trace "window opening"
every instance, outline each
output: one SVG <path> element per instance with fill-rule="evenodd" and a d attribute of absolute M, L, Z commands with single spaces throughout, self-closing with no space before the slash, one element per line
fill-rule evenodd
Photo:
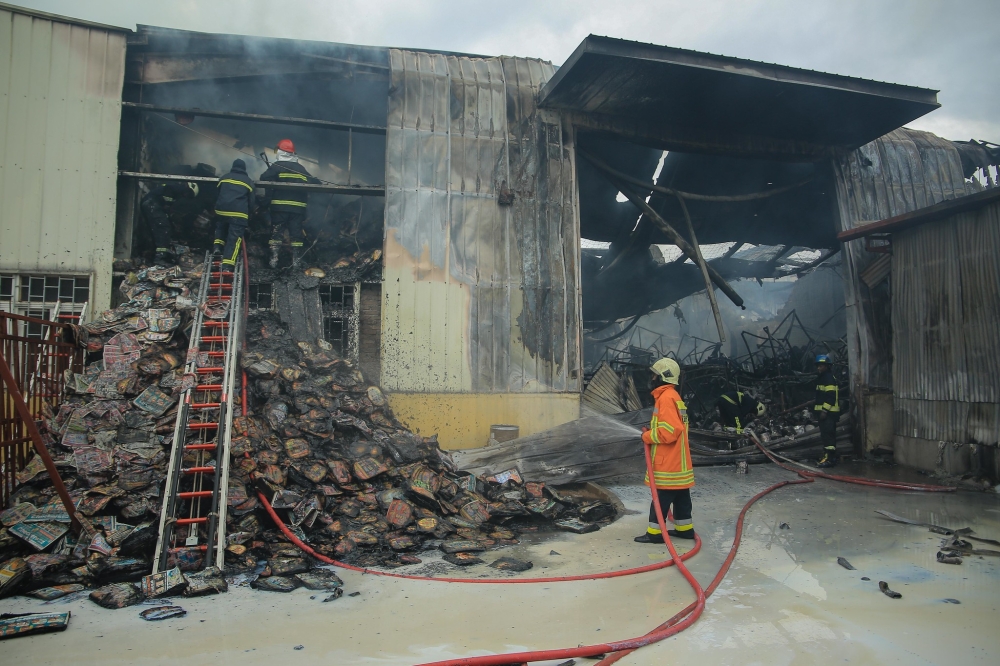
<path fill-rule="evenodd" d="M 272 310 L 272 283 L 259 283 L 249 285 L 249 293 L 248 297 L 250 310 Z"/>

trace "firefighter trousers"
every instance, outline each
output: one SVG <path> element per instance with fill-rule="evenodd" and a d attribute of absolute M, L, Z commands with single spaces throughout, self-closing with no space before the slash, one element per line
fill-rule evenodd
<path fill-rule="evenodd" d="M 836 430 L 839 414 L 830 411 L 825 418 L 819 421 L 820 440 L 824 448 L 828 451 L 835 450 L 836 446 Z"/>
<path fill-rule="evenodd" d="M 234 265 L 238 257 L 242 242 L 248 223 L 248 219 L 228 216 L 216 215 L 215 244 L 224 246 L 222 250 L 222 262 L 228 265 Z"/>
<path fill-rule="evenodd" d="M 675 530 L 682 531 L 693 529 L 692 512 L 692 502 L 689 488 L 679 490 L 667 489 L 657 489 L 658 497 L 661 509 L 665 519 L 668 511 L 672 505 Z M 649 521 L 647 533 L 660 535 L 661 531 L 657 519 L 655 505 L 651 502 L 649 514 Z"/>
<path fill-rule="evenodd" d="M 280 211 L 270 211 L 270 218 L 273 225 L 273 231 L 270 243 L 272 245 L 280 245 L 283 241 L 283 236 L 286 230 L 292 247 L 300 247 L 304 245 L 303 224 L 305 217 L 304 213 Z"/>

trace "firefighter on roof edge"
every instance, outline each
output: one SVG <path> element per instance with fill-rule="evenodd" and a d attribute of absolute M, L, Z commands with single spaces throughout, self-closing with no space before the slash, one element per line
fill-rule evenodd
<path fill-rule="evenodd" d="M 196 182 L 174 181 L 153 186 L 140 202 L 140 209 L 149 227 L 155 243 L 155 253 L 154 263 L 159 264 L 170 263 L 174 261 L 172 231 L 168 213 L 176 199 L 197 198 L 200 189 Z"/>
<path fill-rule="evenodd" d="M 822 468 L 833 467 L 838 463 L 838 457 L 836 447 L 836 428 L 841 409 L 839 399 L 839 390 L 832 372 L 832 365 L 829 355 L 821 354 L 816 357 L 816 369 L 818 376 L 815 397 L 814 411 L 818 418 L 821 442 L 824 448 L 824 453 L 817 466 Z"/>
<path fill-rule="evenodd" d="M 690 489 L 694 484 L 693 468 L 688 439 L 688 422 L 687 409 L 676 388 L 679 382 L 680 368 L 675 359 L 663 358 L 652 365 L 652 394 L 655 401 L 650 427 L 643 429 L 642 440 L 645 445 L 651 447 L 650 456 L 652 462 L 653 480 L 647 472 L 645 483 L 656 488 L 661 508 L 664 515 L 672 505 L 675 529 L 668 530 L 668 534 L 673 538 L 694 539 Z M 651 503 L 648 528 L 645 534 L 635 538 L 638 543 L 663 543 L 662 533 L 657 520 L 655 506 Z"/>
<path fill-rule="evenodd" d="M 269 204 L 271 222 L 273 226 L 273 234 L 269 243 L 271 253 L 269 263 L 270 268 L 277 267 L 279 251 L 286 229 L 291 243 L 292 263 L 296 263 L 301 255 L 305 237 L 303 226 L 307 211 L 308 194 L 300 190 L 268 187 L 265 194 L 265 202 Z M 319 184 L 323 182 L 315 178 L 299 163 L 293 142 L 288 138 L 280 140 L 276 148 L 277 158 L 261 176 L 259 180 L 291 184 Z"/>
<path fill-rule="evenodd" d="M 742 433 L 745 426 L 755 418 L 762 417 L 766 414 L 766 406 L 761 402 L 752 398 L 746 393 L 742 391 L 731 391 L 721 395 L 717 403 L 717 407 L 719 411 L 723 426 L 734 427 L 737 433 Z"/>
<path fill-rule="evenodd" d="M 214 246 L 214 252 L 222 252 L 222 264 L 232 267 L 235 265 L 249 220 L 249 213 L 254 209 L 255 189 L 254 181 L 247 175 L 245 162 L 241 159 L 235 159 L 231 171 L 222 177 L 217 186 L 218 193 L 215 206 L 216 224 Z"/>

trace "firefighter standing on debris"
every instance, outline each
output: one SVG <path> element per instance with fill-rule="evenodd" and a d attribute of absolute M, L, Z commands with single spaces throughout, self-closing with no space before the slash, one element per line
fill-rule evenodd
<path fill-rule="evenodd" d="M 171 226 L 167 213 L 175 200 L 180 199 L 198 197 L 199 187 L 197 182 L 173 181 L 153 186 L 140 202 L 140 210 L 150 228 L 155 244 L 155 256 L 154 263 L 163 264 L 174 261 L 173 252 Z"/>
<path fill-rule="evenodd" d="M 223 265 L 234 266 L 240 251 L 243 236 L 248 225 L 250 212 L 254 209 L 255 193 L 254 181 L 247 175 L 245 162 L 241 159 L 235 159 L 232 165 L 231 171 L 223 176 L 218 183 L 218 192 L 215 207 L 216 222 L 214 248 L 216 254 L 221 252 Z"/>
<path fill-rule="evenodd" d="M 265 199 L 269 206 L 269 213 L 273 229 L 272 237 L 269 243 L 271 253 L 269 264 L 271 268 L 277 267 L 279 252 L 286 229 L 290 240 L 293 265 L 299 260 L 304 245 L 305 233 L 302 225 L 306 217 L 308 195 L 305 191 L 281 188 L 266 188 Z M 319 184 L 323 182 L 315 178 L 299 163 L 293 142 L 288 138 L 280 140 L 276 148 L 277 158 L 261 176 L 259 180 L 282 183 L 301 184 Z"/>
<path fill-rule="evenodd" d="M 752 398 L 746 393 L 742 391 L 731 391 L 721 395 L 717 404 L 723 426 L 735 428 L 737 433 L 742 433 L 745 425 L 755 418 L 764 416 L 766 412 L 766 406 L 761 402 Z"/>
<path fill-rule="evenodd" d="M 832 364 L 829 355 L 821 354 L 816 357 L 816 369 L 818 376 L 815 397 L 814 411 L 818 418 L 821 442 L 824 448 L 823 456 L 818 462 L 818 467 L 825 468 L 837 465 L 838 459 L 836 448 L 836 426 L 840 413 L 839 390 L 832 372 Z"/>
<path fill-rule="evenodd" d="M 675 360 L 663 357 L 651 366 L 653 391 L 655 402 L 650 428 L 643 428 L 642 440 L 645 446 L 651 446 L 650 457 L 652 463 L 653 479 L 646 475 L 645 483 L 656 488 L 661 509 L 665 514 L 672 505 L 675 529 L 668 530 L 668 535 L 675 538 L 694 539 L 690 489 L 694 484 L 693 468 L 688 439 L 688 424 L 687 409 L 676 388 L 679 382 L 680 368 Z M 663 543 L 662 533 L 657 520 L 655 505 L 651 504 L 647 532 L 633 540 L 640 543 Z"/>

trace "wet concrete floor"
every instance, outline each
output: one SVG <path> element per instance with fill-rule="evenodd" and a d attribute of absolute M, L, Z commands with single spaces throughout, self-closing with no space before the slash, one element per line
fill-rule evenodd
<path fill-rule="evenodd" d="M 683 634 L 643 649 L 618 662 L 627 666 L 695 661 L 715 664 L 860 663 L 997 663 L 1000 645 L 996 622 L 1000 593 L 1000 558 L 967 557 L 961 566 L 940 564 L 934 559 L 941 537 L 922 528 L 889 522 L 873 512 L 881 508 L 912 519 L 955 528 L 969 526 L 981 537 L 1000 538 L 1000 499 L 997 495 L 966 492 L 939 494 L 900 492 L 823 481 L 778 489 L 757 503 L 747 517 L 743 544 L 733 566 L 697 624 Z M 103 609 L 85 599 L 47 604 L 21 597 L 0 601 L 0 612 L 72 610 L 73 616 L 67 632 L 6 640 L 2 648 L 4 663 L 152 664 L 183 659 L 184 664 L 411 664 L 457 656 L 591 644 L 644 634 L 693 600 L 693 593 L 678 572 L 672 569 L 608 580 L 524 585 L 478 585 L 402 580 L 342 571 L 346 592 L 361 594 L 322 604 L 323 595 L 302 589 L 285 595 L 235 588 L 223 596 L 173 600 L 188 610 L 187 617 L 151 623 L 138 618 L 145 605 L 116 611 Z M 532 560 L 536 567 L 522 576 L 540 577 L 594 572 L 638 566 L 666 558 L 666 548 L 632 543 L 645 528 L 649 490 L 627 479 L 611 486 L 633 513 L 597 533 L 526 539 L 521 545 L 485 554 L 486 563 L 503 554 Z M 698 580 L 707 585 L 728 553 L 739 508 L 758 490 L 794 475 L 771 466 L 756 465 L 747 476 L 734 474 L 732 467 L 697 469 L 693 519 L 705 546 L 688 564 Z M 498 572 L 482 564 L 460 570 L 430 557 L 423 564 L 402 568 L 399 572 L 495 578 Z M 894 601 L 877 591 L 881 579 L 904 596 Z M 866 471 L 874 476 L 899 478 L 899 471 L 882 467 Z M 846 557 L 858 570 L 850 572 L 837 564 L 837 556 Z"/>

